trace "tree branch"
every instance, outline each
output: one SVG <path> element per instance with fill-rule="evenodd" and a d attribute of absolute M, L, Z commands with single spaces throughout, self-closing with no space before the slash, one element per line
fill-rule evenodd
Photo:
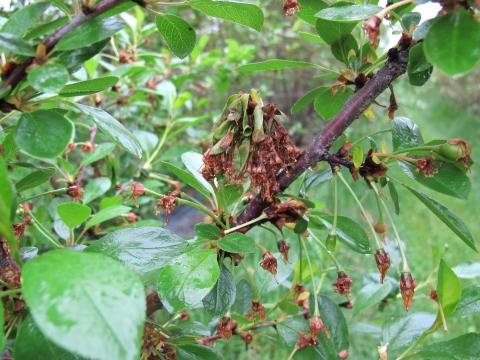
<path fill-rule="evenodd" d="M 383 91 L 387 89 L 392 82 L 406 71 L 409 51 L 409 45 L 399 48 L 390 49 L 387 63 L 361 88 L 352 96 L 349 98 L 340 111 L 333 119 L 328 122 L 323 130 L 302 153 L 292 168 L 279 174 L 280 191 L 284 190 L 307 169 L 319 161 L 324 159 L 333 142 L 342 134 Z M 250 202 L 236 221 L 236 224 L 243 224 L 250 220 L 258 217 L 270 204 L 266 202 L 258 195 Z"/>
<path fill-rule="evenodd" d="M 90 20 L 115 7 L 127 0 L 104 0 L 87 14 L 81 13 L 76 16 L 69 22 L 48 37 L 43 43 L 45 45 L 47 53 L 51 51 L 54 47 L 61 39 L 64 36 L 69 32 Z M 12 91 L 25 77 L 27 68 L 34 62 L 35 58 L 31 57 L 26 59 L 15 68 L 12 72 L 0 85 L 0 91 L 10 86 Z M 5 109 L 6 111 L 10 111 L 13 109 L 11 105 L 6 103 L 1 99 L 0 107 Z"/>

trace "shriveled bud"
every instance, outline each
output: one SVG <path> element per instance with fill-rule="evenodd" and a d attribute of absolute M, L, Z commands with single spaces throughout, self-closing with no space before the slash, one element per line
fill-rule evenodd
<path fill-rule="evenodd" d="M 317 337 L 318 333 L 322 332 L 328 336 L 329 336 L 328 330 L 326 328 L 322 320 L 321 320 L 317 315 L 309 320 L 309 326 L 312 337 Z"/>
<path fill-rule="evenodd" d="M 160 209 L 164 209 L 165 213 L 164 222 L 166 225 L 168 222 L 168 217 L 174 210 L 176 206 L 177 202 L 177 198 L 181 196 L 179 191 L 174 191 L 169 194 L 162 197 L 162 198 L 158 200 L 156 204 L 155 209 L 156 214 L 160 213 Z"/>
<path fill-rule="evenodd" d="M 85 153 L 91 153 L 93 151 L 95 144 L 90 142 L 83 144 L 82 147 L 82 151 Z"/>
<path fill-rule="evenodd" d="M 382 235 L 387 233 L 387 230 L 388 228 L 386 223 L 382 223 L 378 222 L 379 223 L 374 224 L 374 229 L 376 233 Z"/>
<path fill-rule="evenodd" d="M 379 270 L 380 274 L 380 282 L 383 283 L 384 281 L 385 276 L 390 266 L 391 262 L 389 254 L 383 249 L 378 249 L 375 253 L 374 255 L 378 270 Z"/>
<path fill-rule="evenodd" d="M 417 172 L 421 173 L 427 177 L 431 177 L 435 175 L 438 171 L 438 170 L 433 164 L 433 160 L 435 160 L 431 157 L 422 157 L 417 160 L 416 169 Z"/>
<path fill-rule="evenodd" d="M 284 262 L 287 263 L 288 263 L 289 259 L 289 251 L 290 247 L 289 243 L 285 240 L 282 240 L 277 243 L 277 247 L 280 253 L 282 254 Z"/>
<path fill-rule="evenodd" d="M 270 251 L 266 251 L 260 264 L 262 268 L 271 273 L 275 276 L 277 273 L 277 260 Z"/>
<path fill-rule="evenodd" d="M 341 359 L 347 359 L 349 356 L 349 354 L 347 350 L 343 350 L 338 353 L 338 358 Z"/>
<path fill-rule="evenodd" d="M 431 299 L 435 301 L 436 302 L 438 302 L 438 295 L 436 290 L 434 289 L 432 289 L 429 296 L 430 298 Z"/>
<path fill-rule="evenodd" d="M 338 274 L 337 278 L 334 283 L 333 281 L 333 285 L 336 289 L 335 290 L 338 294 L 347 296 L 348 297 L 350 293 L 350 288 L 352 284 L 352 281 L 346 273 L 342 271 L 341 270 Z"/>
<path fill-rule="evenodd" d="M 247 346 L 248 345 L 253 341 L 253 332 L 250 330 L 244 333 L 241 333 L 240 336 Z"/>
<path fill-rule="evenodd" d="M 353 304 L 351 300 L 349 300 L 345 302 L 339 304 L 340 307 L 348 309 L 352 309 L 353 308 Z"/>
<path fill-rule="evenodd" d="M 252 301 L 252 306 L 250 312 L 251 310 L 252 315 L 254 314 L 258 314 L 259 317 L 262 321 L 266 319 L 266 315 L 264 305 L 257 301 Z"/>
<path fill-rule="evenodd" d="M 137 216 L 135 213 L 131 212 L 130 211 L 127 215 L 127 221 L 131 223 L 135 223 L 136 222 L 138 217 Z"/>
<path fill-rule="evenodd" d="M 403 272 L 401 275 L 400 282 L 400 286 L 401 294 L 403 299 L 404 307 L 405 307 L 407 311 L 412 306 L 415 287 L 416 287 L 416 281 L 413 277 L 410 272 Z"/>
<path fill-rule="evenodd" d="M 67 194 L 72 197 L 72 201 L 75 201 L 81 199 L 83 195 L 84 190 L 78 185 L 72 185 L 68 187 Z"/>
<path fill-rule="evenodd" d="M 180 314 L 180 319 L 184 321 L 187 321 L 189 318 L 189 314 L 187 310 L 182 310 Z"/>
<path fill-rule="evenodd" d="M 298 349 L 302 349 L 308 346 L 314 346 L 318 345 L 318 342 L 316 338 L 310 334 L 302 333 L 301 332 L 298 336 L 298 339 L 296 344 L 296 348 Z"/>

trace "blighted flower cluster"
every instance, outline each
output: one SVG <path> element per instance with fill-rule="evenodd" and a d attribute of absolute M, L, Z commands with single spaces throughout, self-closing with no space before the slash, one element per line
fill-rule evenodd
<path fill-rule="evenodd" d="M 277 175 L 282 171 L 288 171 L 289 166 L 293 164 L 299 155 L 299 150 L 293 143 L 286 129 L 280 123 L 286 120 L 286 115 L 279 110 L 276 104 L 264 104 L 256 91 L 252 90 L 249 94 L 241 93 L 230 96 L 217 127 L 213 134 L 213 145 L 204 153 L 203 160 L 205 165 L 201 173 L 207 180 L 220 179 L 224 178 L 228 183 L 240 183 L 244 181 L 247 172 L 252 187 L 260 192 L 262 198 L 267 201 L 271 201 L 274 194 L 280 191 L 280 186 L 277 180 Z"/>

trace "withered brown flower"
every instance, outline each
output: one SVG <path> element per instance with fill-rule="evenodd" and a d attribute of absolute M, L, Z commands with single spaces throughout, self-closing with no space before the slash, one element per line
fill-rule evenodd
<path fill-rule="evenodd" d="M 256 313 L 262 321 L 266 319 L 266 315 L 264 306 L 258 301 L 252 301 L 252 308 L 251 306 L 249 317 L 252 318 Z"/>
<path fill-rule="evenodd" d="M 373 157 L 373 151 L 374 150 L 370 149 L 365 160 L 364 161 L 359 170 L 360 175 L 368 181 L 375 181 L 386 175 L 388 169 L 382 161 L 376 162 Z"/>
<path fill-rule="evenodd" d="M 313 335 L 309 333 L 299 333 L 298 338 L 296 345 L 297 350 L 298 349 L 302 349 L 308 346 L 314 346 L 318 345 L 318 341 L 315 336 L 311 336 Z"/>
<path fill-rule="evenodd" d="M 283 11 L 284 15 L 288 16 L 292 16 L 296 14 L 299 10 L 300 12 L 300 6 L 297 0 L 284 0 L 283 5 Z"/>
<path fill-rule="evenodd" d="M 400 281 L 400 287 L 401 293 L 403 300 L 404 306 L 407 310 L 411 308 L 413 301 L 414 292 L 416 285 L 416 281 L 414 277 L 412 276 L 410 272 L 404 272 L 401 274 Z"/>
<path fill-rule="evenodd" d="M 227 340 L 231 338 L 237 326 L 237 322 L 229 317 L 225 316 L 219 322 L 217 326 L 217 334 L 223 339 Z"/>
<path fill-rule="evenodd" d="M 164 209 L 165 214 L 164 219 L 165 226 L 168 222 L 168 219 L 169 215 L 173 212 L 177 204 L 177 200 L 180 196 L 180 192 L 176 190 L 169 194 L 164 196 L 160 199 L 157 202 L 155 208 L 155 213 L 159 215 L 160 209 Z"/>
<path fill-rule="evenodd" d="M 380 274 L 380 282 L 383 283 L 384 281 L 385 276 L 389 268 L 391 263 L 389 254 L 383 248 L 377 250 L 374 255 L 378 270 L 379 270 Z"/>
<path fill-rule="evenodd" d="M 277 273 L 277 260 L 270 251 L 266 251 L 263 256 L 263 258 L 260 264 L 261 267 L 275 276 Z"/>
<path fill-rule="evenodd" d="M 309 320 L 310 335 L 311 333 L 312 337 L 316 338 L 319 333 L 321 332 L 325 334 L 327 336 L 329 336 L 329 333 L 326 327 L 321 319 L 317 316 L 314 317 Z"/>
<path fill-rule="evenodd" d="M 78 185 L 72 185 L 68 187 L 67 194 L 71 197 L 74 202 L 82 198 L 84 190 Z"/>
<path fill-rule="evenodd" d="M 370 17 L 364 22 L 362 27 L 368 36 L 372 47 L 376 47 L 378 45 L 379 39 L 380 29 L 380 25 L 382 21 L 382 19 L 375 15 Z"/>
<path fill-rule="evenodd" d="M 416 169 L 417 172 L 421 173 L 427 177 L 431 177 L 435 175 L 438 171 L 438 170 L 433 164 L 434 159 L 431 157 L 422 157 L 417 160 Z"/>
<path fill-rule="evenodd" d="M 337 278 L 333 283 L 334 288 L 335 286 L 335 290 L 338 294 L 347 296 L 348 297 L 350 293 L 350 288 L 352 284 L 352 281 L 346 273 L 342 271 L 338 272 Z"/>

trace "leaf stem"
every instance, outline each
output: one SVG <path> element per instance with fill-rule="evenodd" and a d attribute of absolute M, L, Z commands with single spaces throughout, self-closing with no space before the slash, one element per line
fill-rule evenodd
<path fill-rule="evenodd" d="M 228 229 L 224 231 L 225 235 L 226 235 L 233 232 L 238 231 L 238 230 L 248 226 L 256 223 L 263 220 L 267 219 L 267 217 L 266 213 L 262 213 L 260 216 L 247 222 L 234 227 Z"/>
<path fill-rule="evenodd" d="M 307 247 L 306 246 L 305 242 L 302 236 L 298 235 L 299 239 L 302 247 L 303 247 L 305 255 L 307 259 L 307 261 L 309 268 L 312 286 L 312 290 L 314 295 L 314 301 L 315 307 L 314 314 L 317 318 L 319 316 L 319 312 L 318 301 L 317 296 L 315 296 L 316 285 L 315 283 L 312 264 L 311 263 Z"/>
<path fill-rule="evenodd" d="M 22 289 L 20 288 L 15 288 L 17 289 L 12 289 L 8 290 L 0 291 L 0 298 L 7 296 L 14 295 L 18 294 L 22 292 Z"/>
<path fill-rule="evenodd" d="M 63 193 L 67 191 L 69 189 L 66 187 L 58 189 L 56 189 L 52 190 L 29 197 L 28 198 L 20 199 L 18 203 L 24 203 L 35 199 L 41 197 L 49 195 Z"/>
<path fill-rule="evenodd" d="M 308 230 L 310 236 L 312 236 L 317 242 L 323 250 L 324 250 L 334 263 L 337 269 L 337 272 L 343 271 L 343 267 L 335 256 L 325 245 L 312 231 Z"/>
<path fill-rule="evenodd" d="M 355 193 L 343 176 L 340 171 L 339 173 L 338 171 L 338 176 L 347 188 L 356 202 L 369 227 L 374 238 L 378 249 L 382 248 L 378 237 L 374 228 L 372 224 L 369 220 L 368 214 Z"/>
<path fill-rule="evenodd" d="M 62 248 L 63 246 L 49 234 L 49 233 L 43 226 L 36 218 L 31 211 L 29 214 L 31 216 L 34 227 L 44 236 L 56 247 L 58 248 Z"/>

